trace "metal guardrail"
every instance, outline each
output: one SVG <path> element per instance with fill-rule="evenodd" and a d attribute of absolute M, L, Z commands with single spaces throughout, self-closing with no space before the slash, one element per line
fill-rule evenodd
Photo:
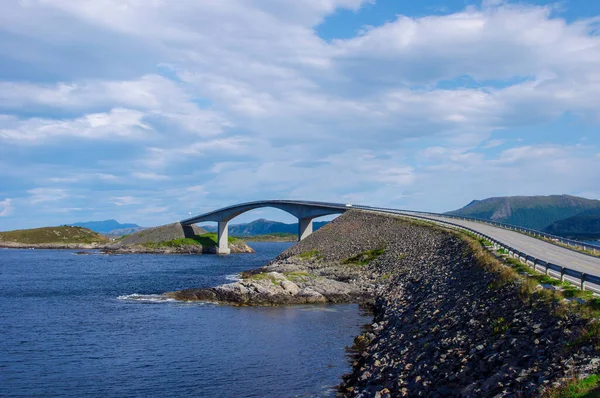
<path fill-rule="evenodd" d="M 588 282 L 600 287 L 600 277 L 588 274 L 539 259 L 529 255 L 499 241 L 487 235 L 467 227 L 447 221 L 436 220 L 427 217 L 414 214 L 407 215 L 401 210 L 367 207 L 369 206 L 354 206 L 360 209 L 396 214 L 442 224 L 450 225 L 456 228 L 468 231 L 478 237 L 487 240 L 499 248 L 506 250 L 511 257 L 519 259 L 519 261 L 532 266 L 537 271 L 541 270 L 547 275 L 555 276 L 563 282 L 567 276 L 575 279 L 582 291 L 586 289 L 598 292 L 599 288 L 586 286 Z M 416 214 L 426 214 L 447 217 L 441 214 L 420 212 Z M 556 275 L 551 275 L 552 271 Z M 454 217 L 456 218 L 465 219 L 460 217 Z M 410 210 L 409 213 L 415 213 Z"/>
<path fill-rule="evenodd" d="M 551 244 L 557 242 L 570 247 L 577 247 L 583 250 L 590 250 L 595 253 L 600 251 L 600 243 L 596 244 L 589 242 L 585 242 L 569 239 L 540 231 L 505 223 L 501 223 L 485 219 L 471 217 L 455 216 L 457 215 L 435 213 L 409 210 L 400 210 L 385 208 L 380 208 L 365 206 L 353 206 L 356 208 L 360 208 L 368 210 L 377 210 L 393 212 L 403 212 L 417 214 L 422 214 L 440 217 L 450 218 L 467 221 L 472 221 L 482 223 L 501 228 L 523 233 L 531 235 L 537 238 L 549 239 Z"/>

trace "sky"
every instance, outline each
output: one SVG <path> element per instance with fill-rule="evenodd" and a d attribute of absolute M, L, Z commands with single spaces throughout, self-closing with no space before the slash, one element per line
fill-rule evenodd
<path fill-rule="evenodd" d="M 303 199 L 441 212 L 459 208 L 474 200 L 493 196 L 567 194 L 600 199 L 600 2 L 585 0 L 550 1 L 394 0 L 177 0 L 0 0 L 0 231 L 110 218 L 150 226 L 168 223 L 236 203 L 267 199 Z M 278 210 L 262 209 L 235 218 L 236 223 L 263 217 L 293 223 L 293 217 Z"/>

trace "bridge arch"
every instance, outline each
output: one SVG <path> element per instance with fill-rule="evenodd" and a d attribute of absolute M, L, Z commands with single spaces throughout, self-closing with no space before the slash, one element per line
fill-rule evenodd
<path fill-rule="evenodd" d="M 218 245 L 217 252 L 220 254 L 229 254 L 230 250 L 228 246 L 228 225 L 230 220 L 248 211 L 265 207 L 270 207 L 282 210 L 298 218 L 299 229 L 298 234 L 298 240 L 302 240 L 308 236 L 313 232 L 313 219 L 319 217 L 334 214 L 340 214 L 350 209 L 352 205 L 334 203 L 302 201 L 280 200 L 268 200 L 264 201 L 249 202 L 227 207 L 180 221 L 182 225 L 187 226 L 198 223 L 210 221 L 218 223 Z"/>

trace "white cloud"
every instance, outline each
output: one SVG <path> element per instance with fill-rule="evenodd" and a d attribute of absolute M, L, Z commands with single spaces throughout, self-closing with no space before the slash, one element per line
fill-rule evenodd
<path fill-rule="evenodd" d="M 146 75 L 136 80 L 122 81 L 84 81 L 76 83 L 60 83 L 52 85 L 40 85 L 28 83 L 0 82 L 0 109 L 13 110 L 24 109 L 49 109 L 84 112 L 88 110 L 100 108 L 113 109 L 112 113 L 121 113 L 125 110 L 140 112 L 136 118 L 141 119 L 140 115 L 152 120 L 201 136 L 217 135 L 232 124 L 215 111 L 203 109 L 193 102 L 194 98 L 175 82 L 157 75 Z M 101 116 L 89 114 L 84 118 L 96 119 Z M 74 130 L 73 135 L 78 135 Z"/>
<path fill-rule="evenodd" d="M 12 199 L 8 198 L 3 199 L 5 200 L 0 201 L 0 217 L 7 216 L 11 213 L 13 208 L 12 205 Z"/>
<path fill-rule="evenodd" d="M 136 111 L 116 108 L 107 113 L 90 114 L 76 119 L 59 120 L 35 118 L 22 120 L 12 117 L 0 117 L 0 140 L 23 142 L 31 144 L 40 144 L 49 139 L 59 137 L 79 137 L 89 139 L 107 139 L 141 137 L 146 132 L 150 130 L 149 126 L 143 122 L 144 113 Z"/>
<path fill-rule="evenodd" d="M 494 140 L 489 140 L 482 145 L 482 148 L 487 149 L 494 148 L 500 146 L 504 144 L 504 142 L 503 140 L 493 139 Z"/>
<path fill-rule="evenodd" d="M 136 205 L 142 203 L 138 198 L 131 196 L 120 196 L 116 197 L 110 197 L 109 200 L 114 204 L 117 206 L 125 206 Z"/>
<path fill-rule="evenodd" d="M 5 149 L 22 142 L 78 144 L 77 137 L 119 145 L 115 159 L 94 158 L 92 168 L 108 175 L 93 177 L 93 181 L 120 182 L 124 189 L 102 200 L 133 211 L 142 204 L 165 217 L 164 209 L 201 196 L 193 205 L 199 207 L 269 196 L 385 204 L 412 204 L 414 208 L 441 206 L 453 197 L 462 202 L 471 196 L 507 192 L 517 186 L 527 191 L 556 189 L 571 192 L 593 192 L 590 181 L 569 177 L 575 166 L 596 170 L 597 150 L 551 145 L 565 131 L 532 138 L 528 132 L 565 115 L 574 121 L 600 122 L 600 37 L 594 33 L 595 19 L 568 22 L 549 7 L 512 5 L 496 0 L 452 14 L 420 17 L 401 16 L 382 26 L 368 28 L 357 37 L 326 42 L 313 29 L 339 6 L 355 10 L 367 3 L 359 0 L 300 0 L 295 2 L 235 0 L 225 2 L 109 0 L 100 1 L 30 0 L 6 4 L 0 17 L 1 30 L 29 38 L 18 51 L 0 40 L 0 56 L 50 74 L 51 78 L 18 78 L 0 83 L 0 139 Z M 127 176 L 140 180 L 159 181 L 166 188 L 159 192 L 141 192 Z M 81 183 L 80 174 L 52 172 L 51 181 Z M 524 141 L 511 149 L 510 128 L 518 127 Z M 76 59 L 64 55 L 73 48 L 81 49 Z M 503 152 L 484 151 L 502 145 Z M 25 82 L 55 81 L 47 84 Z"/>
<path fill-rule="evenodd" d="M 145 180 L 162 181 L 168 180 L 171 178 L 168 176 L 154 173 L 150 172 L 135 172 L 131 175 L 136 178 Z"/>
<path fill-rule="evenodd" d="M 62 200 L 70 197 L 64 189 L 56 188 L 36 188 L 26 191 L 31 195 L 29 200 L 31 204 L 36 204 L 46 202 L 52 202 Z"/>

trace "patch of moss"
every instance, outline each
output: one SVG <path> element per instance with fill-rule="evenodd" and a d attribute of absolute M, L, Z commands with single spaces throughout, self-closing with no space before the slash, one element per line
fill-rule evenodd
<path fill-rule="evenodd" d="M 273 285 L 278 285 L 279 283 L 278 281 L 274 276 L 267 273 L 258 273 L 256 274 L 252 274 L 246 278 L 255 281 L 266 280 L 270 280 Z"/>
<path fill-rule="evenodd" d="M 314 258 L 320 259 L 324 257 L 318 253 L 320 252 L 316 250 L 312 250 L 314 251 L 309 251 L 298 254 L 298 257 L 304 260 L 306 260 Z"/>
<path fill-rule="evenodd" d="M 298 281 L 302 281 L 311 278 L 315 278 L 315 275 L 312 274 L 307 272 L 285 272 L 282 274 L 284 274 L 286 278 L 293 282 Z"/>
<path fill-rule="evenodd" d="M 360 266 L 366 265 L 380 256 L 385 253 L 385 247 L 380 249 L 376 249 L 363 252 L 357 255 L 347 259 L 342 262 L 343 264 L 356 265 L 362 265 Z"/>

